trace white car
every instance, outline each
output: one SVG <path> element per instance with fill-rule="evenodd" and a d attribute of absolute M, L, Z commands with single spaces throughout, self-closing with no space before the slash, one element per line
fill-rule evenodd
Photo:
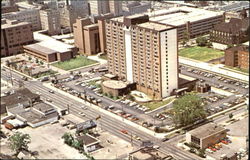
<path fill-rule="evenodd" d="M 83 112 L 79 112 L 80 115 L 84 117 L 86 116 Z"/>
<path fill-rule="evenodd" d="M 161 147 L 157 145 L 154 145 L 153 148 L 155 149 L 159 149 Z"/>

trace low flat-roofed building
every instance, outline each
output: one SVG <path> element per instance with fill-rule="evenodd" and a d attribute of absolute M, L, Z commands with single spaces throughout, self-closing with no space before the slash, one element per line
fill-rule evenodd
<path fill-rule="evenodd" d="M 116 97 L 124 95 L 124 94 L 128 93 L 128 89 L 127 85 L 128 86 L 125 82 L 121 81 L 113 80 L 107 80 L 102 83 L 102 87 L 103 93 L 110 94 L 108 95 L 116 96 Z"/>
<path fill-rule="evenodd" d="M 165 159 L 172 157 L 171 155 L 167 155 L 163 153 L 158 150 L 151 147 L 144 147 L 130 153 L 129 154 L 129 160 L 159 160 L 157 159 L 161 160 Z"/>
<path fill-rule="evenodd" d="M 179 89 L 186 88 L 186 90 L 184 90 L 189 92 L 193 90 L 196 84 L 196 82 L 199 80 L 196 78 L 191 77 L 181 74 L 179 74 L 179 81 L 178 79 L 179 85 L 178 87 Z"/>
<path fill-rule="evenodd" d="M 76 138 L 80 141 L 82 141 L 85 153 L 86 152 L 91 152 L 99 148 L 98 147 L 98 146 L 100 142 L 101 141 L 96 138 L 88 134 L 85 134 L 87 135 L 83 135 Z"/>
<path fill-rule="evenodd" d="M 7 111 L 7 113 L 10 109 L 18 106 L 27 107 L 30 105 L 30 101 L 34 103 L 35 102 L 40 100 L 40 95 L 33 93 L 29 90 L 26 88 L 23 89 L 13 90 L 11 94 L 10 95 L 1 97 L 1 108 L 3 104 L 6 107 Z"/>
<path fill-rule="evenodd" d="M 61 61 L 65 61 L 75 57 L 77 53 L 77 48 L 71 45 L 66 44 L 62 42 L 52 39 L 48 40 L 47 40 L 33 44 L 24 46 L 24 50 L 26 54 L 32 55 L 36 57 L 44 60 L 48 62 Z"/>
<path fill-rule="evenodd" d="M 19 106 L 11 108 L 8 112 L 9 115 L 14 115 L 16 118 L 17 119 L 27 124 L 32 127 L 37 127 L 54 121 L 58 120 L 58 114 L 56 110 L 50 105 L 46 103 L 40 102 L 42 103 L 37 103 L 32 105 L 31 107 L 27 107 Z"/>
<path fill-rule="evenodd" d="M 202 149 L 206 148 L 215 144 L 216 143 L 218 143 L 221 139 L 225 138 L 227 134 L 227 130 L 224 128 L 220 126 L 218 126 L 214 123 L 209 123 L 202 126 L 190 131 L 186 133 L 186 139 L 187 143 L 192 143 L 196 145 Z"/>

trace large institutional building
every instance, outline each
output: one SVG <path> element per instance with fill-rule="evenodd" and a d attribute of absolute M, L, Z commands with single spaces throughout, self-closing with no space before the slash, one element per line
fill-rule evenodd
<path fill-rule="evenodd" d="M 197 8 L 187 7 L 183 6 L 185 7 L 174 7 L 166 10 L 166 9 L 162 10 L 152 11 L 148 13 L 151 22 L 152 21 L 157 22 L 162 24 L 171 25 L 177 27 L 178 35 L 178 39 L 181 40 L 186 32 L 190 38 L 194 38 L 200 36 L 200 35 L 209 34 L 210 30 L 217 24 L 223 22 L 225 17 L 223 13 L 224 12 L 215 12 Z"/>
<path fill-rule="evenodd" d="M 173 90 L 178 88 L 178 65 L 177 32 L 176 27 L 171 26 L 149 21 L 149 17 L 146 15 L 133 15 L 131 16 L 114 18 L 106 21 L 106 38 L 109 72 L 114 75 L 116 75 L 122 80 L 135 83 L 138 90 L 143 92 L 155 99 L 161 99 L 170 95 L 173 91 Z"/>
<path fill-rule="evenodd" d="M 60 23 L 60 15 L 59 11 L 55 10 L 48 9 L 46 10 L 40 10 L 41 25 L 43 30 L 47 30 L 49 35 L 54 35 L 59 34 L 61 30 Z"/>
<path fill-rule="evenodd" d="M 16 20 L 10 20 L 2 19 L 1 22 L 1 57 L 9 56 L 17 54 L 22 52 L 23 50 L 22 46 L 25 45 L 32 43 L 34 41 L 32 29 L 32 25 L 30 23 L 26 22 L 20 22 Z"/>
<path fill-rule="evenodd" d="M 22 22 L 30 22 L 32 25 L 32 30 L 34 31 L 41 30 L 41 24 L 39 10 L 40 9 L 34 8 L 33 9 L 29 9 L 15 12 L 5 13 L 7 14 L 2 14 L 2 18 L 4 18 L 12 20 L 18 20 Z"/>

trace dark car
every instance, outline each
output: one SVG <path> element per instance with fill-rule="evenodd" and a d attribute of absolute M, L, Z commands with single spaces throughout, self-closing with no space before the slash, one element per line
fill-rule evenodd
<path fill-rule="evenodd" d="M 169 138 L 164 138 L 160 141 L 165 142 L 169 140 Z"/>

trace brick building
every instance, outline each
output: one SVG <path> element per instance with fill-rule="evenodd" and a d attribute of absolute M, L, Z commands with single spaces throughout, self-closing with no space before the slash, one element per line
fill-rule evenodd
<path fill-rule="evenodd" d="M 9 4 L 7 1 L 1 1 L 1 12 L 2 14 L 7 13 L 14 12 L 18 11 L 18 6 L 16 5 L 14 0 L 9 0 Z"/>
<path fill-rule="evenodd" d="M 84 40 L 85 52 L 87 55 L 91 55 L 96 54 L 100 52 L 100 46 L 99 33 L 99 29 L 98 24 L 94 24 L 90 25 L 84 26 L 83 31 L 84 29 Z"/>
<path fill-rule="evenodd" d="M 239 46 L 232 47 L 226 50 L 225 51 L 225 65 L 229 66 L 242 68 L 244 69 L 248 69 L 249 67 L 249 50 L 248 46 L 241 45 Z"/>
<path fill-rule="evenodd" d="M 204 149 L 217 143 L 222 139 L 226 137 L 227 133 L 227 131 L 225 128 L 215 125 L 217 124 L 211 123 L 207 123 L 209 124 L 206 124 L 193 130 L 186 133 L 186 139 L 187 143 L 192 143 L 196 145 L 202 149 Z"/>
<path fill-rule="evenodd" d="M 17 54 L 21 53 L 23 50 L 23 45 L 26 45 L 32 43 L 34 40 L 32 29 L 32 25 L 30 23 L 26 22 L 19 22 L 16 20 L 10 20 L 2 19 L 1 22 L 1 57 L 11 56 Z"/>
<path fill-rule="evenodd" d="M 92 23 L 89 18 L 78 18 L 77 20 L 76 18 L 76 23 L 73 24 L 73 30 L 75 45 L 78 49 L 79 47 L 79 52 L 81 53 L 85 53 L 84 37 L 84 29 L 83 31 L 84 26 L 86 26 L 92 24 Z"/>
<path fill-rule="evenodd" d="M 136 83 L 136 88 L 141 91 L 156 99 L 161 99 L 169 96 L 174 89 L 178 88 L 178 76 L 177 31 L 175 27 L 161 24 L 154 22 L 149 22 L 149 17 L 146 15 L 133 15 L 126 17 L 119 17 L 106 20 L 106 37 L 108 61 L 108 67 L 109 73 L 118 76 L 120 80 Z"/>
<path fill-rule="evenodd" d="M 31 8 L 33 9 L 22 10 L 15 12 L 13 12 L 2 14 L 2 18 L 5 18 L 11 20 L 18 20 L 22 22 L 30 22 L 32 25 L 32 30 L 35 31 L 41 30 L 41 24 L 39 10 L 38 8 Z"/>
<path fill-rule="evenodd" d="M 24 52 L 29 55 L 31 55 L 46 61 L 48 62 L 61 61 L 65 61 L 75 57 L 77 53 L 78 49 L 75 47 L 64 43 L 56 40 L 46 40 L 48 41 L 43 41 L 38 43 L 24 46 Z"/>
<path fill-rule="evenodd" d="M 238 18 L 231 18 L 229 22 L 228 23 L 224 22 L 221 23 L 214 26 L 213 30 L 211 30 L 210 35 L 210 41 L 213 42 L 214 42 L 227 45 L 238 44 L 243 43 L 249 40 L 249 18 L 240 19 Z"/>
<path fill-rule="evenodd" d="M 205 34 L 209 34 L 210 30 L 213 29 L 214 25 L 224 22 L 225 18 L 225 16 L 223 12 L 216 12 L 198 8 L 188 7 L 174 7 L 167 10 L 166 9 L 153 11 L 149 12 L 148 14 L 150 18 L 150 21 L 152 21 L 160 23 L 177 27 L 178 36 L 178 40 L 184 39 L 183 38 L 186 32 L 187 34 L 190 38 L 194 38 Z"/>

